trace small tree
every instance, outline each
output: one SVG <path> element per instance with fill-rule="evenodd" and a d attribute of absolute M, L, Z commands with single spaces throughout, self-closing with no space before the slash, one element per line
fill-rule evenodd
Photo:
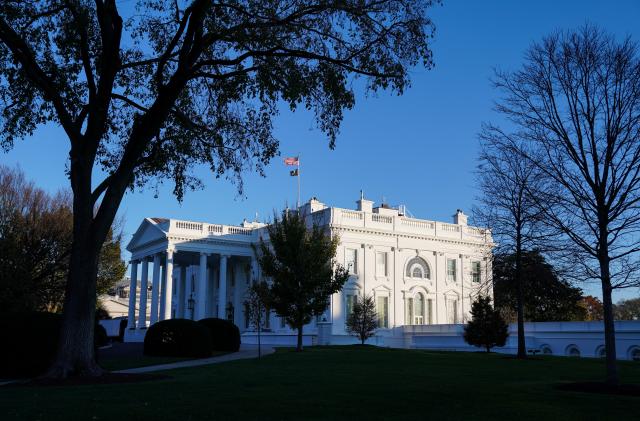
<path fill-rule="evenodd" d="M 472 305 L 471 313 L 472 319 L 465 328 L 464 334 L 464 338 L 467 343 L 479 347 L 485 347 L 487 352 L 490 352 L 491 348 L 498 346 L 504 346 L 508 335 L 508 326 L 502 318 L 499 311 L 493 308 L 489 297 L 480 297 Z"/>
<path fill-rule="evenodd" d="M 362 345 L 364 345 L 366 340 L 375 335 L 375 330 L 378 326 L 377 317 L 374 300 L 371 296 L 364 296 L 361 300 L 356 296 L 352 311 L 347 318 L 347 332 L 358 337 L 360 340 Z"/>
<path fill-rule="evenodd" d="M 253 284 L 249 289 L 245 301 L 244 300 L 245 313 L 249 321 L 250 326 L 256 329 L 258 341 L 258 357 L 261 358 L 261 331 L 265 325 L 266 316 L 267 303 L 269 288 L 266 282 L 262 281 Z"/>
<path fill-rule="evenodd" d="M 339 239 L 326 234 L 324 227 L 314 224 L 309 228 L 304 217 L 295 212 L 284 212 L 282 218 L 276 217 L 273 223 L 267 227 L 269 237 L 268 242 L 261 240 L 259 246 L 259 261 L 264 275 L 272 279 L 269 291 L 269 304 L 279 316 L 284 318 L 287 324 L 298 331 L 297 346 L 296 350 L 301 352 L 303 327 L 311 321 L 312 317 L 321 315 L 328 307 L 330 296 L 340 290 L 349 277 L 348 271 L 341 266 L 332 264 L 334 259 Z"/>

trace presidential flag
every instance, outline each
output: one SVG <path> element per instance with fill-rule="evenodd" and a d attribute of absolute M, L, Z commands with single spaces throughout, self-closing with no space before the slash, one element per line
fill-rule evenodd
<path fill-rule="evenodd" d="M 294 166 L 295 166 L 299 165 L 299 161 L 298 157 L 288 157 L 284 159 L 284 161 L 285 165 Z"/>
<path fill-rule="evenodd" d="M 290 176 L 298 176 L 299 174 L 299 170 L 297 169 L 290 171 Z"/>

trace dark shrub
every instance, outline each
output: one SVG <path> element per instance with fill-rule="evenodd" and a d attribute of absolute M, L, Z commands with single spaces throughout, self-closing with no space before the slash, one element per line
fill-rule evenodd
<path fill-rule="evenodd" d="M 118 338 L 119 342 L 124 342 L 125 331 L 127 328 L 128 324 L 128 320 L 127 318 L 123 318 L 120 322 L 119 327 L 119 333 Z"/>
<path fill-rule="evenodd" d="M 0 314 L 0 331 L 5 339 L 0 346 L 0 378 L 33 377 L 41 374 L 47 369 L 54 359 L 63 317 L 59 314 L 39 312 L 23 312 L 21 313 L 8 313 Z M 96 324 L 95 332 L 96 346 L 101 346 L 107 342 L 106 332 L 103 327 Z M 101 345 L 100 340 L 105 341 Z"/>
<path fill-rule="evenodd" d="M 211 356 L 212 344 L 211 336 L 208 331 L 203 325 L 191 320 L 185 319 L 170 319 L 155 323 L 147 331 L 144 342 L 144 354 L 151 356 L 184 357 L 189 357 L 202 358 Z"/>
<path fill-rule="evenodd" d="M 207 328 L 211 336 L 213 344 L 212 350 L 234 352 L 238 351 L 241 344 L 239 328 L 231 322 L 227 320 L 216 318 L 208 318 L 197 321 L 199 323 Z"/>
<path fill-rule="evenodd" d="M 98 323 L 96 323 L 94 334 L 94 341 L 96 348 L 102 347 L 108 345 L 109 341 L 106 330 L 103 326 Z"/>

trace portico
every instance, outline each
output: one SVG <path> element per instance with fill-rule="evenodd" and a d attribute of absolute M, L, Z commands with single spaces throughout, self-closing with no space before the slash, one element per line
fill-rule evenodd
<path fill-rule="evenodd" d="M 244 327 L 245 323 L 241 309 L 245 294 L 251 282 L 259 276 L 258 267 L 251 245 L 257 238 L 259 230 L 253 229 L 263 226 L 246 223 L 242 226 L 230 226 L 196 223 L 156 218 L 146 218 L 126 248 L 132 253 L 128 324 L 128 330 L 143 330 L 158 321 L 173 318 L 184 318 L 197 320 L 209 317 L 215 317 L 232 320 L 237 326 Z M 147 320 L 148 293 L 151 297 L 150 314 Z M 136 286 L 140 284 L 140 295 L 136 296 Z"/>

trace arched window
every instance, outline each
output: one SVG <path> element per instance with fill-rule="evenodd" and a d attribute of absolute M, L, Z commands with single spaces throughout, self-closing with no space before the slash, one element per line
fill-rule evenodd
<path fill-rule="evenodd" d="M 418 293 L 415 297 L 414 310 L 414 325 L 420 325 L 424 324 L 424 307 L 425 309 L 424 297 L 422 293 Z"/>
<path fill-rule="evenodd" d="M 407 263 L 406 270 L 406 276 L 411 278 L 424 279 L 430 279 L 430 270 L 428 265 L 425 260 L 419 257 L 414 257 Z"/>
<path fill-rule="evenodd" d="M 628 355 L 629 355 L 629 359 L 633 361 L 640 361 L 640 347 L 636 346 L 632 346 L 629 350 Z"/>
<path fill-rule="evenodd" d="M 553 352 L 549 345 L 545 344 L 540 347 L 540 348 L 543 355 L 552 355 L 553 353 Z"/>
<path fill-rule="evenodd" d="M 566 355 L 572 357 L 580 357 L 581 355 L 579 348 L 575 345 L 569 345 L 566 349 Z"/>
<path fill-rule="evenodd" d="M 606 349 L 604 345 L 601 345 L 597 347 L 595 354 L 596 357 L 601 358 L 605 358 L 606 356 Z"/>

